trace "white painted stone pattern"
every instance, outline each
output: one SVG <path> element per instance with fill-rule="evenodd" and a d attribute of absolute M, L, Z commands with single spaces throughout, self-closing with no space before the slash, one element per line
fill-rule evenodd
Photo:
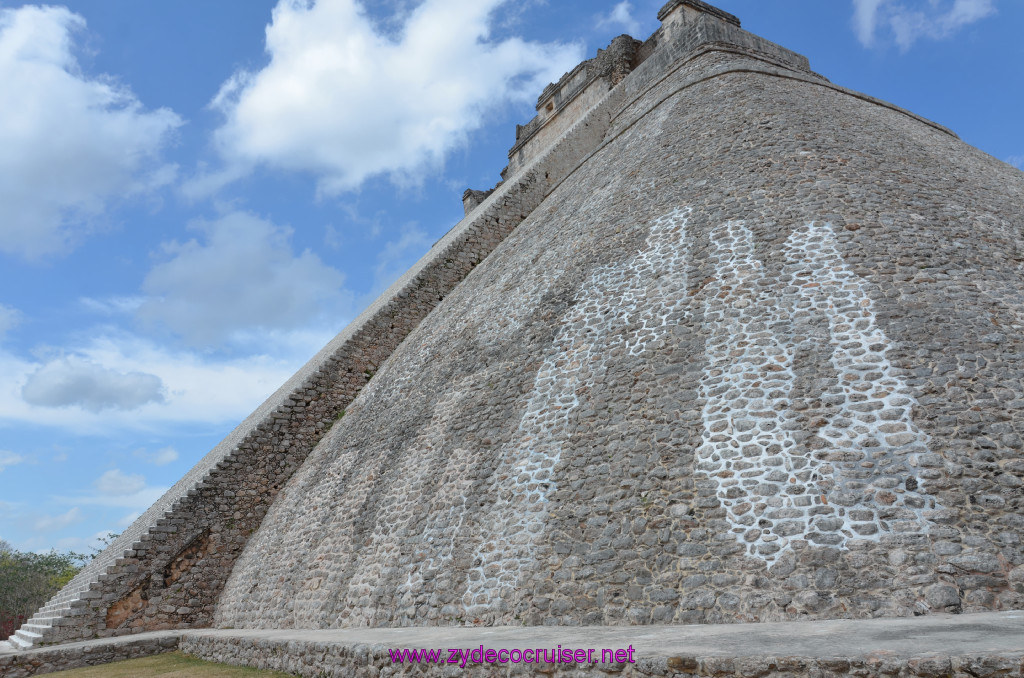
<path fill-rule="evenodd" d="M 742 222 L 728 222 L 712 231 L 714 279 L 703 288 L 703 326 L 707 328 L 706 373 L 701 382 L 705 428 L 696 471 L 714 480 L 732 532 L 751 555 L 773 563 L 795 539 L 846 548 L 850 539 L 878 539 L 885 533 L 927 531 L 922 511 L 936 508 L 934 499 L 919 492 L 914 455 L 927 453 L 927 439 L 910 421 L 913 396 L 885 356 L 890 341 L 878 327 L 865 283 L 844 265 L 831 226 L 811 224 L 794 232 L 785 244 L 783 274 L 775 281 L 765 281 L 764 265 L 755 257 L 753 234 Z M 516 589 L 534 567 L 555 482 L 552 473 L 570 436 L 570 415 L 580 404 L 578 392 L 598 382 L 617 349 L 637 355 L 665 338 L 672 325 L 689 318 L 686 269 L 690 246 L 685 233 L 687 210 L 678 210 L 653 222 L 646 249 L 624 264 L 601 268 L 585 283 L 583 295 L 567 314 L 537 376 L 518 433 L 519 443 L 506 451 L 483 534 L 463 601 L 469 615 L 506 611 Z M 798 441 L 791 397 L 796 338 L 813 341 L 805 327 L 817 315 L 827 317 L 832 365 L 838 377 L 836 388 L 820 397 L 833 405 L 834 413 L 818 422 L 817 436 L 826 442 L 812 449 Z"/>
<path fill-rule="evenodd" d="M 743 224 L 731 221 L 711 233 L 717 277 L 704 289 L 704 324 L 708 329 L 707 372 L 701 382 L 705 428 L 697 469 L 715 481 L 733 533 L 751 555 L 773 563 L 795 539 L 846 548 L 850 539 L 879 539 L 883 533 L 926 532 L 923 510 L 936 508 L 934 499 L 920 492 L 915 467 L 916 455 L 928 452 L 927 439 L 911 422 L 913 395 L 885 356 L 890 342 L 877 325 L 866 283 L 843 263 L 831 225 L 812 224 L 795 230 L 785 244 L 783 273 L 777 281 L 766 280 L 763 264 L 755 258 L 752 232 Z M 810 324 L 816 315 L 827 317 L 831 363 L 838 377 L 836 386 L 819 397 L 835 411 L 816 421 L 818 445 L 803 445 L 796 440 L 796 413 L 790 408 L 796 340 L 815 341 Z"/>
<path fill-rule="evenodd" d="M 774 555 L 785 543 L 795 524 L 774 526 L 775 532 L 760 529 L 782 508 L 795 517 L 803 517 L 815 491 L 807 484 L 813 471 L 807 460 L 794 454 L 796 445 L 786 414 L 789 405 L 793 348 L 778 334 L 779 308 L 773 301 L 774 292 L 765 293 L 763 264 L 754 256 L 753 235 L 742 223 L 730 222 L 712 230 L 710 237 L 714 250 L 708 262 L 718 275 L 703 289 L 704 304 L 703 323 L 707 329 L 706 368 L 699 387 L 703 400 L 704 442 L 697 452 L 697 469 L 718 484 L 718 496 L 727 513 L 727 521 L 739 538 L 751 542 L 750 555 Z M 786 481 L 799 474 L 802 484 L 788 487 Z"/>
<path fill-rule="evenodd" d="M 500 613 L 508 608 L 518 584 L 524 582 L 535 564 L 548 510 L 548 497 L 557 488 L 552 474 L 567 444 L 571 444 L 570 415 L 580 403 L 579 391 L 600 382 L 608 362 L 616 360 L 616 349 L 636 355 L 659 340 L 679 321 L 686 305 L 686 220 L 689 210 L 678 210 L 652 223 L 646 249 L 627 262 L 598 269 L 584 285 L 582 295 L 563 318 L 552 347 L 535 377 L 534 387 L 518 429 L 518 444 L 506 450 L 493 492 L 496 499 L 482 525 L 476 566 L 470 571 L 464 602 L 468 614 Z"/>

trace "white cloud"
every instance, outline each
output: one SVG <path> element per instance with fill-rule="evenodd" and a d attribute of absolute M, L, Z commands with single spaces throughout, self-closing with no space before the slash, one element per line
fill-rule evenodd
<path fill-rule="evenodd" d="M 17 309 L 0 304 L 0 340 L 9 331 L 19 324 L 21 320 L 21 313 Z"/>
<path fill-rule="evenodd" d="M 64 250 L 86 232 L 111 202 L 151 190 L 170 181 L 175 168 L 160 164 L 159 152 L 171 133 L 183 121 L 169 109 L 147 111 L 130 90 L 106 76 L 90 79 L 82 74 L 73 52 L 73 33 L 85 28 L 84 18 L 61 7 L 27 6 L 16 9 L 0 9 L 0 104 L 0 238 L 0 251 L 32 258 Z"/>
<path fill-rule="evenodd" d="M 309 250 L 295 255 L 290 242 L 292 231 L 247 213 L 235 212 L 214 221 L 196 221 L 189 227 L 201 233 L 202 242 L 166 243 L 163 250 L 170 258 L 152 268 L 142 285 L 147 297 L 138 308 L 139 317 L 148 322 L 164 325 L 193 345 L 207 345 L 225 340 L 236 332 L 256 329 L 285 330 L 304 326 L 325 313 L 335 314 L 351 298 L 343 288 L 344 275 L 322 262 L 318 256 Z"/>
<path fill-rule="evenodd" d="M 514 102 L 530 102 L 544 86 L 581 61 L 583 46 L 527 42 L 519 38 L 490 41 L 494 10 L 509 0 L 426 0 L 403 17 L 399 31 L 380 33 L 358 0 L 279 0 L 265 34 L 269 64 L 257 72 L 238 72 L 225 82 L 212 105 L 227 117 L 215 138 L 226 163 L 225 169 L 195 179 L 190 188 L 192 194 L 213 190 L 259 164 L 316 175 L 320 193 L 333 194 L 358 187 L 367 177 L 385 174 L 400 182 L 411 182 L 427 168 L 439 166 L 448 152 L 466 141 L 467 133 L 482 126 L 486 114 Z"/>
<path fill-rule="evenodd" d="M 94 482 L 94 486 L 101 495 L 118 497 L 136 494 L 146 488 L 146 482 L 144 476 L 136 474 L 130 475 L 124 473 L 117 468 L 106 472 Z"/>
<path fill-rule="evenodd" d="M 134 453 L 138 457 L 143 459 L 157 466 L 161 466 L 166 465 L 178 460 L 180 454 L 172 447 L 166 447 L 151 453 L 142 448 Z"/>
<path fill-rule="evenodd" d="M 139 490 L 137 479 L 142 476 L 125 476 L 131 484 L 132 492 L 120 492 L 100 493 L 88 495 L 62 497 L 58 496 L 51 498 L 55 501 L 60 503 L 128 509 L 134 511 L 140 511 L 150 508 L 170 487 L 143 486 Z"/>
<path fill-rule="evenodd" d="M 81 511 L 78 507 L 74 507 L 64 514 L 56 516 L 43 516 L 36 519 L 33 524 L 35 530 L 39 532 L 51 532 L 60 530 L 81 522 L 84 518 Z"/>
<path fill-rule="evenodd" d="M 1024 170 L 1024 155 L 1017 156 L 1012 156 L 1007 158 L 1006 162 L 1018 168 L 1019 169 Z"/>
<path fill-rule="evenodd" d="M 0 349 L 0 421 L 56 427 L 82 435 L 107 434 L 115 430 L 163 431 L 185 424 L 221 425 L 239 421 L 282 384 L 338 331 L 306 331 L 273 332 L 256 335 L 247 343 L 267 352 L 228 358 L 181 350 L 173 350 L 132 334 L 99 332 L 85 345 L 67 348 L 65 352 L 75 360 L 94 364 L 117 373 L 141 372 L 157 376 L 164 384 L 164 400 L 147 403 L 135 410 L 109 409 L 98 412 L 75 406 L 59 409 L 30 404 L 21 396 L 22 386 L 45 364 L 32 360 L 27 360 Z M 339 325 L 344 324 L 344 318 L 338 318 Z"/>
<path fill-rule="evenodd" d="M 172 447 L 165 447 L 155 452 L 150 459 L 152 463 L 158 466 L 166 465 L 178 460 L 180 454 Z"/>
<path fill-rule="evenodd" d="M 880 6 L 884 0 L 853 0 L 854 4 L 854 13 L 853 22 L 855 31 L 860 42 L 865 46 L 871 46 L 873 43 L 878 20 L 878 11 Z"/>
<path fill-rule="evenodd" d="M 859 40 L 866 48 L 876 44 L 876 36 L 886 29 L 901 50 L 906 51 L 919 39 L 924 38 L 939 40 L 948 38 L 965 26 L 996 13 L 994 0 L 854 0 L 853 26 Z"/>
<path fill-rule="evenodd" d="M 112 316 L 133 313 L 139 308 L 144 301 L 144 297 L 136 296 L 116 296 L 103 299 L 97 299 L 89 297 L 84 297 L 80 298 L 79 302 L 85 309 L 101 315 Z"/>
<path fill-rule="evenodd" d="M 93 412 L 99 412 L 106 409 L 134 410 L 146 404 L 163 400 L 163 382 L 155 375 L 142 372 L 122 372 L 79 357 L 72 356 L 54 360 L 40 367 L 29 376 L 21 391 L 24 399 L 30 404 L 45 407 L 57 407 L 78 406 Z"/>
<path fill-rule="evenodd" d="M 641 27 L 638 21 L 633 17 L 632 10 L 632 5 L 628 0 L 624 0 L 616 4 L 609 14 L 600 17 L 597 24 L 599 28 L 611 28 L 620 27 L 628 34 L 635 36 L 640 35 Z"/>
<path fill-rule="evenodd" d="M 25 458 L 12 452 L 0 450 L 0 473 L 7 467 L 16 465 L 25 461 Z"/>

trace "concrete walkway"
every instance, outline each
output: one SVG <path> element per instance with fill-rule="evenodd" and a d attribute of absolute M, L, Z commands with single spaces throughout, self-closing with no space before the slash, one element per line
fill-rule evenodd
<path fill-rule="evenodd" d="M 382 629 L 312 630 L 192 630 L 185 635 L 374 646 L 409 649 L 432 648 L 476 648 L 482 644 L 486 649 L 544 648 L 622 648 L 633 645 L 636 657 L 669 657 L 682 655 L 710 657 L 798 656 L 816 658 L 884 653 L 907 658 L 935 654 L 1024 653 L 1024 611 L 962 615 L 933 615 L 928 617 L 714 625 L 608 627 L 429 627 Z"/>
<path fill-rule="evenodd" d="M 595 650 L 593 662 L 560 664 L 492 663 L 467 661 L 465 666 L 444 663 L 415 665 L 416 675 L 607 675 L 610 671 L 622 676 L 796 676 L 853 674 L 867 676 L 1024 676 L 1024 611 L 892 619 L 818 621 L 724 625 L 616 627 L 435 627 L 421 628 L 325 630 L 199 630 L 164 632 L 59 646 L 0 656 L 0 677 L 20 678 L 63 668 L 61 656 L 78 665 L 101 663 L 117 656 L 179 649 L 208 660 L 286 671 L 303 676 L 393 675 L 397 669 L 414 669 L 406 663 L 402 668 L 393 662 L 388 649 L 444 649 L 442 663 L 450 658 L 447 648 L 498 650 L 552 648 Z M 631 648 L 634 661 L 609 665 L 600 663 L 601 649 L 624 650 Z"/>

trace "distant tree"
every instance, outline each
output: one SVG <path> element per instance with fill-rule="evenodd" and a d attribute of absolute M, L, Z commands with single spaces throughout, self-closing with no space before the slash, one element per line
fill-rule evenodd
<path fill-rule="evenodd" d="M 80 554 L 51 552 L 45 554 L 29 553 L 16 551 L 6 542 L 0 542 L 0 640 L 5 640 L 41 606 L 74 577 L 81 568 L 83 559 Z"/>

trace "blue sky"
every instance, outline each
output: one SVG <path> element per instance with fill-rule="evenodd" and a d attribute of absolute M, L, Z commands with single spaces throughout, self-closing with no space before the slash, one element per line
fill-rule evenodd
<path fill-rule="evenodd" d="M 508 0 L 279 0 L 184 0 L 162 3 L 127 0 L 77 0 L 45 6 L 0 0 L 0 538 L 23 550 L 87 549 L 97 535 L 120 531 L 462 217 L 461 191 L 495 185 L 518 124 L 530 120 L 539 90 L 624 31 L 643 39 L 656 29 L 660 0 Z M 895 103 L 942 124 L 997 158 L 1023 167 L 1024 1 L 1006 0 L 718 0 L 748 29 L 808 56 L 814 69 L 837 83 Z"/>

